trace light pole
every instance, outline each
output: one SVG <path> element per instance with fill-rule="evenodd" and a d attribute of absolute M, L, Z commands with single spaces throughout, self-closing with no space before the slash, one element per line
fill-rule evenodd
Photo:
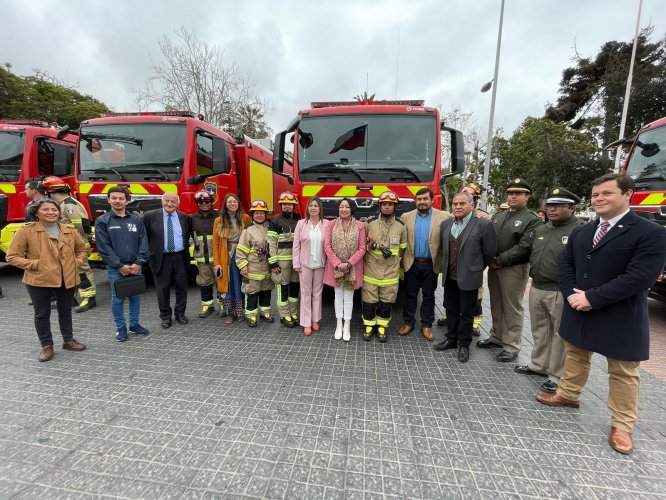
<path fill-rule="evenodd" d="M 481 92 L 486 92 L 492 88 L 492 93 L 490 113 L 488 129 L 488 136 L 486 156 L 484 164 L 483 179 L 482 183 L 484 188 L 481 201 L 481 208 L 486 211 L 487 205 L 488 179 L 489 178 L 490 162 L 492 152 L 493 130 L 494 114 L 495 108 L 499 66 L 502 32 L 504 8 L 505 0 L 501 0 L 501 5 L 497 44 L 494 73 L 493 79 L 482 86 Z"/>

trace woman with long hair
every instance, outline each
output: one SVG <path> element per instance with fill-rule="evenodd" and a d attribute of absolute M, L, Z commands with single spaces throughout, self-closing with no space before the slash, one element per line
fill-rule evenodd
<path fill-rule="evenodd" d="M 308 203 L 305 218 L 299 220 L 295 228 L 292 252 L 293 258 L 293 269 L 299 273 L 300 289 L 300 325 L 304 327 L 304 336 L 310 336 L 312 331 L 319 332 L 319 321 L 321 320 L 323 280 L 326 261 L 326 254 L 324 250 L 324 236 L 329 222 L 323 218 L 323 206 L 320 198 L 314 196 Z"/>
<path fill-rule="evenodd" d="M 25 225 L 16 232 L 6 255 L 6 260 L 9 264 L 24 269 L 23 281 L 31 298 L 34 311 L 34 323 L 42 348 L 38 360 L 42 362 L 48 361 L 54 357 L 53 339 L 50 320 L 51 312 L 51 297 L 56 296 L 59 326 L 63 341 L 63 350 L 82 351 L 87 347 L 73 338 L 72 313 L 72 303 L 76 289 L 80 281 L 78 268 L 88 263 L 88 254 L 83 241 L 76 230 L 71 226 L 60 223 L 60 207 L 54 200 L 42 199 L 31 205 L 30 214 L 36 221 Z"/>
<path fill-rule="evenodd" d="M 243 295 L 241 291 L 241 279 L 239 270 L 236 264 L 235 255 L 236 249 L 242 230 L 252 221 L 244 212 L 240 204 L 240 199 L 236 194 L 228 193 L 224 198 L 219 217 L 215 220 L 213 228 L 213 268 L 216 278 L 218 298 L 223 304 L 220 314 L 226 313 L 224 324 L 232 324 L 235 318 L 239 321 L 244 320 L 244 312 Z"/>
<path fill-rule="evenodd" d="M 365 253 L 365 242 L 366 236 L 364 223 L 357 220 L 353 217 L 354 211 L 352 201 L 344 197 L 339 203 L 339 217 L 334 221 L 329 223 L 325 235 L 324 246 L 327 258 L 324 276 L 324 283 L 333 287 L 335 291 L 335 311 L 337 322 L 334 338 L 349 341 L 351 337 L 350 328 L 352 313 L 354 290 L 361 287 L 363 283 L 363 257 Z"/>

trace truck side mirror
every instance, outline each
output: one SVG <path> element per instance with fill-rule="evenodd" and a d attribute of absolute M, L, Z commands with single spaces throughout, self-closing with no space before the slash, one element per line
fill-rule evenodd
<path fill-rule="evenodd" d="M 283 172 L 284 161 L 285 155 L 285 138 L 287 133 L 286 129 L 276 134 L 274 142 L 273 163 L 272 168 L 274 173 L 279 174 Z"/>
<path fill-rule="evenodd" d="M 62 140 L 68 134 L 70 130 L 70 126 L 66 125 L 64 126 L 58 130 L 56 137 L 58 140 Z"/>
<path fill-rule="evenodd" d="M 451 137 L 451 173 L 456 174 L 464 173 L 464 140 L 462 132 L 452 128 L 447 127 L 443 124 L 441 124 L 441 130 L 449 133 Z"/>
<path fill-rule="evenodd" d="M 229 146 L 226 140 L 218 137 L 213 137 L 212 142 L 213 155 L 212 170 L 213 174 L 227 173 L 230 171 L 231 161 L 229 150 Z"/>

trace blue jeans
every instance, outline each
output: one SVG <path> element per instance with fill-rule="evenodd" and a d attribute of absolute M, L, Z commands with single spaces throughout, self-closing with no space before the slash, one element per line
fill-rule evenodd
<path fill-rule="evenodd" d="M 112 300 L 111 308 L 114 321 L 118 330 L 127 326 L 126 325 L 124 314 L 124 303 L 125 299 L 116 297 L 114 285 L 115 281 L 123 277 L 117 269 L 109 267 L 107 267 L 107 272 L 111 288 Z M 129 323 L 131 327 L 139 323 L 140 305 L 140 295 L 135 295 L 127 298 L 129 303 Z"/>

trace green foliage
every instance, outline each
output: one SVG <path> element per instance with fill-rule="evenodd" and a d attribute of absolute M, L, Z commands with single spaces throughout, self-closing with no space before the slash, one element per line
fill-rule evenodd
<path fill-rule="evenodd" d="M 19 77 L 4 68 L 0 68 L 0 117 L 7 119 L 37 119 L 77 128 L 83 120 L 97 117 L 102 113 L 110 111 L 107 106 L 93 97 L 82 94 L 70 88 L 48 81 L 42 77 L 37 76 Z"/>
<path fill-rule="evenodd" d="M 583 198 L 589 198 L 591 180 L 608 171 L 610 167 L 609 162 L 600 158 L 596 144 L 590 135 L 545 118 L 528 117 L 509 140 L 500 139 L 496 143 L 500 164 L 491 170 L 489 183 L 497 196 L 496 203 L 501 203 L 506 185 L 512 178 L 523 177 L 532 185 L 533 191 L 529 206 L 535 209 L 541 206 L 549 189 L 556 186 L 564 187 Z"/>
<path fill-rule="evenodd" d="M 374 101 L 375 95 L 377 94 L 373 93 L 372 95 L 368 95 L 367 91 L 362 94 L 355 95 L 353 99 L 354 99 L 359 102 L 369 102 Z"/>

